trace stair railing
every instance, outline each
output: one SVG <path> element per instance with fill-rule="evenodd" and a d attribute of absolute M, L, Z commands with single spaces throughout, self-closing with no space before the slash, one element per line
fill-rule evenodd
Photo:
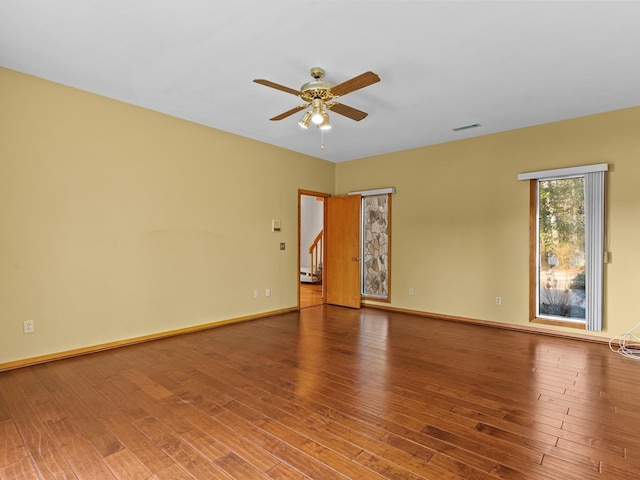
<path fill-rule="evenodd" d="M 323 241 L 323 230 L 321 230 L 315 238 L 308 250 L 310 256 L 310 260 L 311 276 L 318 276 L 318 280 L 321 281 L 321 269 L 322 263 Z"/>

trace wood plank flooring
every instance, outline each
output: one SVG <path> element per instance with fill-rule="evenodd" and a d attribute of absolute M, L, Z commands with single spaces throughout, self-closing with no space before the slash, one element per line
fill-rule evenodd
<path fill-rule="evenodd" d="M 300 304 L 300 308 L 305 308 L 319 305 L 323 304 L 322 291 L 323 287 L 322 284 L 318 284 L 300 283 L 300 295 L 299 300 Z"/>
<path fill-rule="evenodd" d="M 369 309 L 355 310 L 324 305 L 291 313 L 85 356 L 0 373 L 0 479 L 28 479 L 287 479 L 574 480 L 640 478 L 640 361 L 621 357 L 604 345 L 510 331 Z"/>

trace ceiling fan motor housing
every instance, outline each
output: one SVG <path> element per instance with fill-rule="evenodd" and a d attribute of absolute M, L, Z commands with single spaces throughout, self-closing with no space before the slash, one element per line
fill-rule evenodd
<path fill-rule="evenodd" d="M 330 100 L 333 96 L 331 93 L 332 84 L 320 80 L 324 75 L 324 70 L 320 67 L 314 67 L 309 71 L 314 80 L 303 84 L 300 89 L 301 93 L 301 98 L 307 101 L 311 101 L 314 99 L 320 99 L 324 101 Z"/>
<path fill-rule="evenodd" d="M 301 98 L 307 101 L 310 101 L 315 98 L 319 98 L 323 100 L 330 100 L 333 96 L 331 92 L 332 85 L 326 82 L 320 81 L 312 81 L 302 85 L 301 89 Z"/>

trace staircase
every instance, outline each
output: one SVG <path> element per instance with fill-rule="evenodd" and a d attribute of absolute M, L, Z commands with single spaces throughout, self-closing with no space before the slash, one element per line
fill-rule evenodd
<path fill-rule="evenodd" d="M 310 271 L 311 275 L 317 278 L 317 283 L 322 283 L 322 270 L 323 266 L 322 262 L 323 254 L 323 242 L 324 234 L 322 229 L 315 238 L 308 250 L 310 257 Z"/>

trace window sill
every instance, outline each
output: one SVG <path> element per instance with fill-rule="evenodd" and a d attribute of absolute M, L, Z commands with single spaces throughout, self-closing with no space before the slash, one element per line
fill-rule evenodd
<path fill-rule="evenodd" d="M 390 297 L 381 297 L 363 294 L 362 295 L 362 300 L 364 301 L 368 301 L 386 303 L 390 303 L 391 301 Z"/>
<path fill-rule="evenodd" d="M 571 321 L 566 321 L 558 319 L 552 319 L 536 317 L 530 320 L 531 323 L 550 325 L 577 329 L 582 330 L 586 330 L 586 323 Z"/>

